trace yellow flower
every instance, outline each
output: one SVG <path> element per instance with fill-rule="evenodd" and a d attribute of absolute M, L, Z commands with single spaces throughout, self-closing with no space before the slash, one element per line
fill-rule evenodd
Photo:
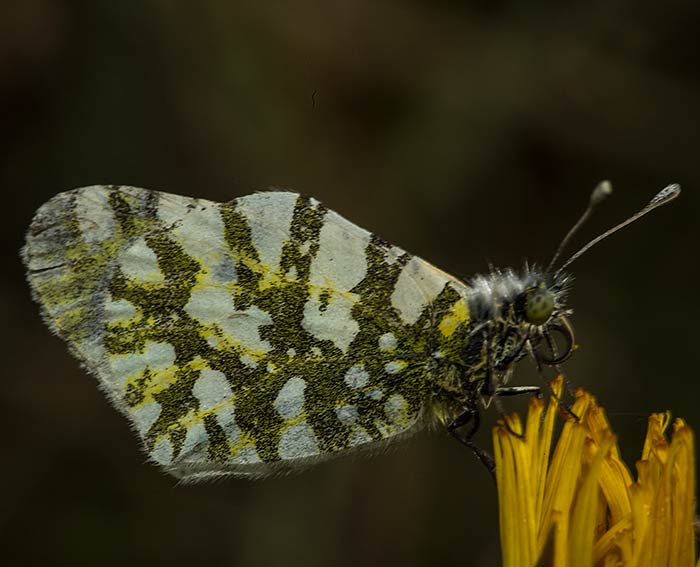
<path fill-rule="evenodd" d="M 552 383 L 554 395 L 546 409 L 543 399 L 531 399 L 524 430 L 519 415 L 506 417 L 508 427 L 523 437 L 511 434 L 503 422 L 493 430 L 503 563 L 503 567 L 525 567 L 544 565 L 559 567 L 696 567 L 694 529 L 695 485 L 693 433 L 683 420 L 675 419 L 671 441 L 666 440 L 665 431 L 670 421 L 670 414 L 653 414 L 649 417 L 647 433 L 641 458 L 636 464 L 637 476 L 636 482 L 620 456 L 616 441 L 604 412 L 592 395 L 582 390 L 576 392 L 572 412 L 578 419 L 559 410 L 557 399 L 562 393 L 562 381 L 560 377 Z M 562 416 L 564 423 L 557 442 L 553 445 L 556 414 Z"/>

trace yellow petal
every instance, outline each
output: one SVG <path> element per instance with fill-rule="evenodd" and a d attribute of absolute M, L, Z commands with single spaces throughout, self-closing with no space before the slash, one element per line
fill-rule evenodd
<path fill-rule="evenodd" d="M 493 431 L 503 556 L 503 565 L 509 567 L 533 566 L 546 557 L 546 564 L 556 567 L 700 567 L 700 560 L 696 565 L 694 532 L 695 486 L 694 440 L 691 429 L 681 419 L 674 422 L 671 442 L 665 436 L 671 419 L 669 412 L 650 415 L 641 459 L 636 463 L 636 481 L 623 461 L 604 411 L 590 393 L 580 390 L 575 393 L 575 401 L 569 412 L 561 410 L 562 379 L 552 382 L 553 393 L 546 408 L 542 400 L 533 398 L 530 403 L 523 436 L 522 422 L 518 416 L 507 416 Z M 565 422 L 556 442 L 554 434 L 556 414 Z"/>

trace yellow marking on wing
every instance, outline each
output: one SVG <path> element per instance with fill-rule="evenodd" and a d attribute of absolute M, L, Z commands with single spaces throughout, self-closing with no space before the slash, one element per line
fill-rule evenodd
<path fill-rule="evenodd" d="M 241 437 L 236 443 L 232 445 L 229 440 L 231 458 L 235 458 L 240 452 L 242 450 L 247 447 L 251 447 L 255 449 L 256 447 L 255 439 L 248 433 L 244 432 Z"/>
<path fill-rule="evenodd" d="M 54 316 L 54 320 L 57 327 L 64 331 L 72 329 L 76 327 L 90 317 L 91 312 L 85 305 L 79 304 L 76 306 L 68 309 L 62 313 Z M 73 340 L 78 339 L 83 337 L 72 337 Z"/>
<path fill-rule="evenodd" d="M 448 313 L 443 318 L 439 324 L 439 329 L 443 336 L 450 338 L 452 336 L 460 324 L 468 324 L 470 320 L 470 315 L 468 305 L 464 298 L 460 298 L 457 302 L 455 302 Z"/>
<path fill-rule="evenodd" d="M 202 325 L 200 329 L 200 336 L 206 340 L 211 345 L 220 350 L 227 350 L 236 349 L 240 360 L 244 357 L 251 358 L 258 362 L 267 355 L 268 351 L 259 349 L 254 349 L 246 346 L 234 336 L 224 330 L 216 323 L 211 323 L 206 325 Z M 252 317 L 248 314 L 244 313 L 235 312 L 228 315 L 229 318 L 244 317 Z"/>
<path fill-rule="evenodd" d="M 155 401 L 154 396 L 159 393 L 167 389 L 174 384 L 178 382 L 177 372 L 181 368 L 175 365 L 155 371 L 150 370 L 150 379 L 147 387 L 143 391 L 143 398 L 141 402 L 133 407 L 134 410 Z M 140 389 L 138 381 L 142 379 L 144 371 L 129 375 L 125 383 L 125 389 L 132 385 L 136 390 Z"/>
<path fill-rule="evenodd" d="M 179 419 L 177 423 L 173 423 L 168 429 L 171 430 L 181 427 L 187 430 L 196 425 L 202 424 L 207 416 L 216 414 L 223 409 L 230 407 L 235 408 L 235 395 L 209 409 L 205 411 L 193 411 L 189 412 L 183 417 Z M 251 447 L 256 448 L 256 443 L 257 439 L 249 432 L 242 430 L 239 438 L 235 443 L 231 443 L 231 439 L 227 439 L 230 452 L 230 458 L 235 458 L 241 451 L 247 447 Z M 304 410 L 299 415 L 289 419 L 285 419 L 280 430 L 280 435 L 286 430 L 291 427 L 307 420 L 309 418 Z M 168 432 L 161 434 L 158 438 L 168 438 Z"/>
<path fill-rule="evenodd" d="M 296 281 L 294 278 L 290 279 L 285 272 L 277 271 L 272 271 L 271 266 L 265 263 L 258 262 L 240 254 L 231 254 L 234 264 L 240 262 L 262 278 L 258 283 L 258 291 L 262 292 L 270 288 L 278 287 L 291 281 Z M 193 257 L 202 267 L 200 271 L 196 276 L 196 282 L 192 291 L 199 289 L 217 287 L 226 289 L 235 295 L 244 291 L 244 287 L 239 284 L 235 281 L 229 282 L 220 282 L 213 279 L 211 267 L 223 261 L 227 257 L 223 253 L 207 258 Z"/>
<path fill-rule="evenodd" d="M 103 276 L 104 268 L 112 258 L 116 256 L 123 246 L 125 238 L 118 232 L 95 246 L 90 246 L 85 242 L 83 234 L 60 251 L 54 253 L 55 260 L 65 264 L 56 275 L 45 280 L 36 279 L 33 284 L 45 307 L 51 314 L 57 328 L 64 330 L 91 317 L 93 313 L 78 305 L 90 299 Z M 61 222 L 70 229 L 74 222 L 71 218 Z M 58 308 L 70 306 L 64 313 L 56 314 Z M 67 339 L 74 342 L 74 336 Z M 74 265 L 81 266 L 79 270 Z"/>
<path fill-rule="evenodd" d="M 206 368 L 210 368 L 207 362 L 200 358 L 196 358 L 182 367 L 177 365 L 173 365 L 157 370 L 149 369 L 150 379 L 147 386 L 143 389 L 138 385 L 138 381 L 143 378 L 144 371 L 130 375 L 125 382 L 124 388 L 125 392 L 131 384 L 136 390 L 140 390 L 143 394 L 143 398 L 141 402 L 131 408 L 133 410 L 137 409 L 155 401 L 154 395 L 162 392 L 178 382 L 182 378 L 177 375 L 178 371 L 197 371 Z M 109 358 L 112 358 L 125 355 L 113 355 Z"/>
<path fill-rule="evenodd" d="M 219 403 L 204 411 L 191 411 L 177 421 L 178 423 L 186 429 L 189 429 L 195 425 L 203 423 L 205 418 L 210 415 L 214 415 L 223 409 L 231 407 L 235 408 L 235 393 L 234 395 Z"/>

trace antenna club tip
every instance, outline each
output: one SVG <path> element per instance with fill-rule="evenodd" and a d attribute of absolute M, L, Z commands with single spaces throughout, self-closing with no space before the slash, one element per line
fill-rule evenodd
<path fill-rule="evenodd" d="M 680 185 L 676 183 L 670 184 L 665 187 L 654 196 L 648 205 L 649 208 L 658 206 L 663 205 L 671 201 L 680 195 L 681 191 Z"/>
<path fill-rule="evenodd" d="M 594 207 L 598 205 L 606 199 L 613 191 L 611 182 L 608 180 L 602 180 L 596 187 L 591 194 L 590 202 L 590 206 Z"/>

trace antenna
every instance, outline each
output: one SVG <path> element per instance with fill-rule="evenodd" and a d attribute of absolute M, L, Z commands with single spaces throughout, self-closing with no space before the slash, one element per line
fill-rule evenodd
<path fill-rule="evenodd" d="M 559 274 L 591 248 L 609 236 L 642 217 L 656 208 L 664 205 L 670 202 L 680 195 L 681 189 L 679 184 L 670 184 L 657 193 L 649 202 L 645 207 L 624 221 L 613 227 L 592 240 L 580 249 L 567 260 L 556 272 L 553 277 L 556 279 Z M 591 201 L 595 198 L 592 194 Z"/>
<path fill-rule="evenodd" d="M 573 236 L 589 218 L 596 207 L 606 199 L 612 192 L 612 186 L 608 179 L 600 182 L 592 192 L 590 197 L 588 206 L 577 222 L 568 232 L 562 240 L 547 268 L 545 273 L 550 273 L 554 265 Z"/>

